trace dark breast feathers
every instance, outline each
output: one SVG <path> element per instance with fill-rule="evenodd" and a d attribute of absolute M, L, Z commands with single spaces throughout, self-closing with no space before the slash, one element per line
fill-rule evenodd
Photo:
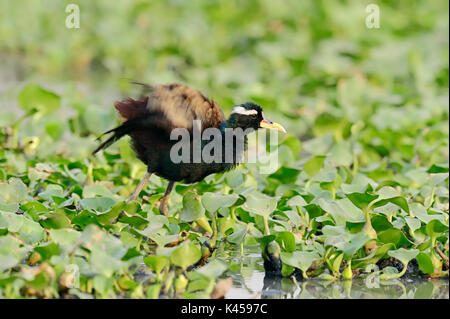
<path fill-rule="evenodd" d="M 106 147 L 124 135 L 130 135 L 133 147 L 139 159 L 147 165 L 152 173 L 173 181 L 183 181 L 191 183 L 201 180 L 206 176 L 212 173 L 231 168 L 235 165 L 215 163 L 172 163 L 170 156 L 170 149 L 178 141 L 170 139 L 170 134 L 174 128 L 186 128 L 192 137 L 193 120 L 200 120 L 202 125 L 201 131 L 210 127 L 219 128 L 221 123 L 225 121 L 223 112 L 215 102 L 207 98 L 199 91 L 183 85 L 173 84 L 154 86 L 142 84 L 145 90 L 144 98 L 137 100 L 129 98 L 115 103 L 116 108 L 120 114 L 126 121 L 119 127 L 108 132 L 114 132 L 114 136 L 100 145 L 96 151 Z"/>

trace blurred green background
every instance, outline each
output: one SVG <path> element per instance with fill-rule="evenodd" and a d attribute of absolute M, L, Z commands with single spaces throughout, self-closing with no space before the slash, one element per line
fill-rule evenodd
<path fill-rule="evenodd" d="M 389 129 L 383 138 L 400 133 L 403 144 L 411 145 L 424 128 L 431 125 L 448 138 L 448 87 L 449 83 L 448 4 L 447 0 L 413 1 L 191 1 L 86 1 L 28 1 L 4 1 L 0 2 L 0 106 L 3 111 L 21 112 L 15 98 L 26 83 L 36 83 L 61 94 L 64 107 L 54 120 L 71 117 L 70 109 L 86 109 L 89 130 L 97 134 L 111 126 L 111 118 L 116 118 L 112 105 L 117 98 L 138 93 L 128 83 L 130 79 L 152 83 L 181 82 L 199 89 L 217 101 L 226 111 L 236 104 L 251 100 L 261 104 L 270 116 L 287 127 L 290 133 L 306 141 L 333 132 L 336 140 L 349 135 L 350 125 L 358 122 L 371 123 L 377 132 Z M 64 10 L 70 2 L 80 6 L 81 24 L 80 29 L 67 29 L 64 23 L 68 15 Z M 370 29 L 365 26 L 366 5 L 376 3 L 380 9 L 380 29 Z M 320 141 L 320 148 L 315 144 L 309 149 L 314 153 L 324 153 L 329 142 Z M 108 114 L 97 120 L 92 109 L 107 110 Z M 15 115 L 4 113 L 2 122 L 12 121 Z M 439 159 L 448 159 L 448 152 L 442 150 Z M 40 135 L 29 131 L 27 135 Z"/>

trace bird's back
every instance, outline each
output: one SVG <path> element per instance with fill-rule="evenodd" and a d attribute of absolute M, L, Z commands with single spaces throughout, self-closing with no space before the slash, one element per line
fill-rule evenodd
<path fill-rule="evenodd" d="M 127 134 L 131 136 L 132 145 L 139 159 L 149 166 L 152 172 L 167 179 L 176 181 L 183 180 L 189 183 L 195 182 L 214 172 L 222 171 L 231 168 L 234 164 L 172 163 L 170 156 L 171 147 L 178 141 L 170 140 L 170 133 L 177 128 L 184 128 L 188 130 L 192 139 L 193 120 L 201 120 L 201 131 L 213 127 L 218 128 L 225 120 L 223 112 L 215 102 L 207 98 L 199 91 L 180 84 L 152 85 L 141 84 L 144 88 L 143 98 L 137 100 L 129 98 L 115 103 L 116 108 L 120 114 L 126 121 L 121 127 L 127 127 Z"/>
<path fill-rule="evenodd" d="M 176 128 L 185 128 L 192 132 L 193 120 L 200 120 L 202 125 L 202 132 L 205 128 L 212 127 L 219 127 L 221 123 L 225 120 L 223 112 L 218 105 L 214 101 L 207 98 L 198 90 L 179 84 L 170 84 L 154 86 L 143 84 L 146 93 L 144 99 L 136 100 L 129 98 L 115 103 L 116 108 L 122 116 L 127 120 L 143 117 L 154 117 L 153 124 L 157 127 L 164 129 L 169 132 Z"/>

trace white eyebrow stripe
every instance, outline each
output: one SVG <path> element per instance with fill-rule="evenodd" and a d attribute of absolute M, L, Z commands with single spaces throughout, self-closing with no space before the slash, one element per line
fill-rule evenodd
<path fill-rule="evenodd" d="M 257 110 L 248 110 L 241 106 L 235 106 L 232 111 L 231 113 L 237 113 L 243 115 L 254 115 L 258 114 Z"/>

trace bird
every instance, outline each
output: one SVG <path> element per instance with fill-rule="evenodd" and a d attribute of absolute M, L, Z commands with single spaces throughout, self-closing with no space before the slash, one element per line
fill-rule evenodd
<path fill-rule="evenodd" d="M 126 98 L 114 103 L 115 108 L 123 119 L 122 124 L 102 134 L 98 139 L 101 140 L 104 135 L 111 135 L 93 151 L 93 155 L 106 148 L 124 136 L 130 135 L 131 145 L 137 157 L 147 166 L 147 170 L 134 192 L 128 197 L 127 202 L 135 201 L 153 174 L 168 180 L 168 185 L 159 205 L 159 210 L 162 215 L 168 216 L 168 200 L 175 183 L 181 181 L 190 184 L 201 181 L 210 174 L 228 171 L 236 167 L 242 159 L 247 146 L 247 133 L 261 128 L 277 130 L 286 133 L 282 125 L 272 122 L 265 117 L 261 106 L 252 102 L 247 102 L 233 107 L 230 116 L 226 119 L 222 110 L 214 100 L 206 97 L 198 90 L 179 83 L 160 84 L 155 85 L 138 82 L 132 82 L 143 87 L 143 92 L 139 98 Z M 199 133 L 205 133 L 205 129 L 216 129 L 219 135 L 225 136 L 228 129 L 243 129 L 243 137 L 233 136 L 232 148 L 233 154 L 232 160 L 225 160 L 226 155 L 230 153 L 222 150 L 221 154 L 213 152 L 217 156 L 215 161 L 193 161 L 193 152 L 190 152 L 189 161 L 174 161 L 170 150 L 180 141 L 171 138 L 171 133 L 176 129 L 181 129 L 193 135 L 196 128 Z M 206 139 L 199 147 L 202 151 L 210 140 Z M 238 147 L 240 142 L 244 142 L 244 147 Z M 195 121 L 200 121 L 200 126 L 196 126 Z M 224 138 L 221 145 L 226 147 Z M 192 144 L 189 150 L 194 151 Z M 191 136 L 188 142 L 193 142 Z"/>

